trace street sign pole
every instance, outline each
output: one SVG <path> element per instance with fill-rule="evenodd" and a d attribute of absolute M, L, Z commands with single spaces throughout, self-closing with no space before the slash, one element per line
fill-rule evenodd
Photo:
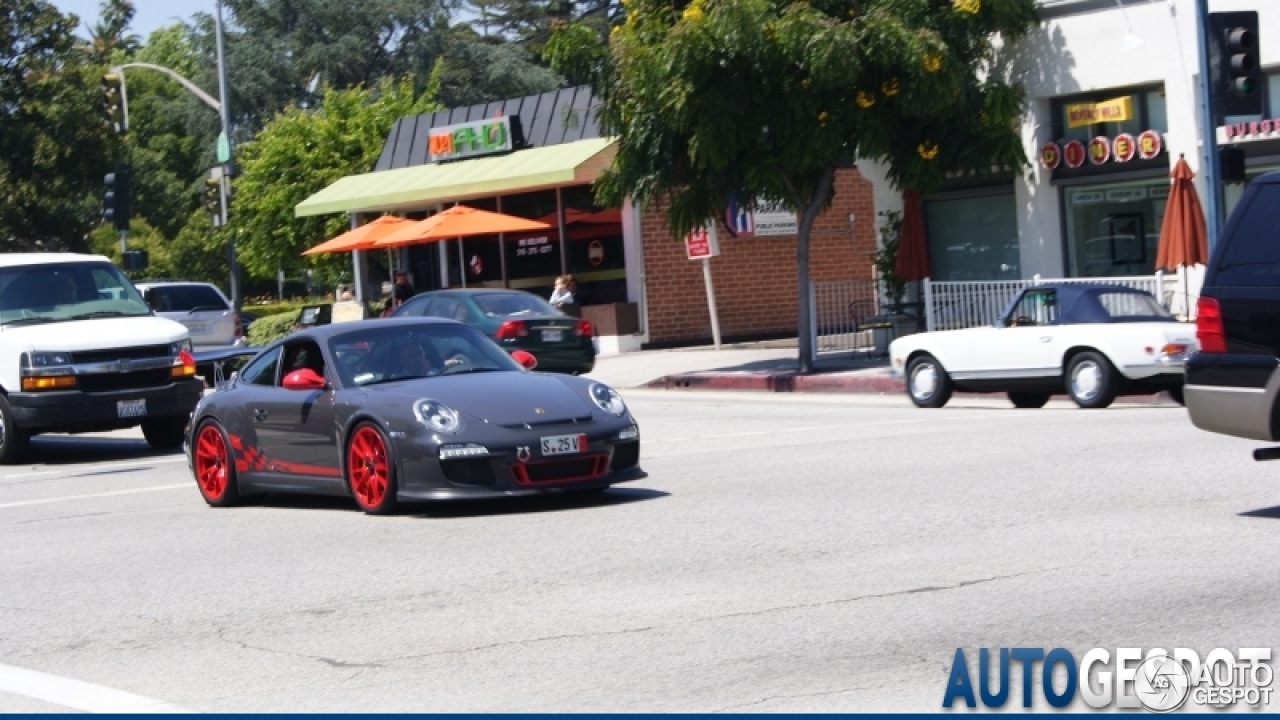
<path fill-rule="evenodd" d="M 716 350 L 721 349 L 721 338 L 714 292 L 712 281 L 712 277 L 709 257 L 703 257 L 702 262 L 703 272 L 707 295 L 708 305 L 712 328 L 714 346 Z"/>
<path fill-rule="evenodd" d="M 720 254 L 714 221 L 705 227 L 696 229 L 685 237 L 687 257 L 691 260 L 702 260 L 704 283 L 706 288 L 709 312 L 712 328 L 714 346 L 716 350 L 721 349 L 721 338 L 709 259 Z"/>
<path fill-rule="evenodd" d="M 1209 31 L 1211 33 L 1207 0 L 1196 0 L 1196 18 L 1199 46 L 1199 81 L 1203 161 L 1201 171 L 1206 191 L 1204 195 L 1207 244 L 1211 254 L 1216 246 L 1221 224 L 1221 173 L 1216 141 L 1216 121 L 1212 98 L 1213 90 L 1210 85 Z"/>
<path fill-rule="evenodd" d="M 228 219 L 228 185 L 230 174 L 230 127 L 229 96 L 227 85 L 222 10 L 222 0 L 216 0 L 215 25 L 218 87 L 219 86 L 219 107 L 222 129 L 218 149 L 219 161 L 223 166 L 223 177 L 221 185 L 221 225 L 226 228 Z M 238 262 L 236 253 L 234 233 L 228 233 L 228 257 L 230 276 L 230 285 L 233 307 L 237 312 L 241 309 L 242 301 L 239 283 Z"/>

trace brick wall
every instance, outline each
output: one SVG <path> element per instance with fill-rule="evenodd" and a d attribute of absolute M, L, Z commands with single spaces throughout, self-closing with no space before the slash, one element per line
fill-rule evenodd
<path fill-rule="evenodd" d="M 798 326 L 796 242 L 792 235 L 746 239 L 731 238 L 720 228 L 720 255 L 710 261 L 722 337 L 789 333 L 794 335 Z M 712 335 L 701 262 L 687 260 L 683 242 L 670 236 L 659 208 L 650 206 L 642 213 L 641 230 L 647 288 L 649 341 L 653 343 L 710 340 Z M 833 205 L 815 221 L 810 240 L 810 274 L 814 282 L 872 278 L 872 256 L 877 248 L 872 184 L 852 168 L 837 172 Z M 855 215 L 854 227 L 850 228 L 849 214 Z"/>

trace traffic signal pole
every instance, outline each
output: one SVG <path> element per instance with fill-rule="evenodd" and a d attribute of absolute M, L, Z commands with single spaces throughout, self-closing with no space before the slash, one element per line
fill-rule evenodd
<path fill-rule="evenodd" d="M 1198 26 L 1199 54 L 1199 80 L 1203 161 L 1201 171 L 1206 190 L 1204 194 L 1207 244 L 1211 254 L 1216 246 L 1221 222 L 1222 193 L 1221 188 L 1221 171 L 1216 139 L 1217 126 L 1213 104 L 1213 90 L 1211 86 L 1210 53 L 1210 30 L 1208 0 L 1196 0 L 1196 21 Z"/>
<path fill-rule="evenodd" d="M 220 101 L 219 106 L 223 134 L 227 139 L 229 147 L 231 125 L 229 107 L 229 98 L 227 86 L 222 9 L 222 0 L 216 0 L 215 27 L 218 84 Z M 228 232 L 227 248 L 230 273 L 230 285 L 233 307 L 237 312 L 241 309 L 242 301 L 239 283 L 238 263 L 233 232 Z M 228 215 L 228 182 L 231 175 L 229 159 L 223 163 L 223 172 L 221 186 L 221 219 L 223 228 L 227 227 Z"/>

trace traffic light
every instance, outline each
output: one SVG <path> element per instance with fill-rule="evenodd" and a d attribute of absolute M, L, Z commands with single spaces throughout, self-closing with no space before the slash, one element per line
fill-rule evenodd
<path fill-rule="evenodd" d="M 124 102 L 123 87 L 123 76 L 113 72 L 104 75 L 100 81 L 104 109 L 108 118 L 113 125 L 117 133 L 123 133 L 127 131 L 127 119 Z"/>
<path fill-rule="evenodd" d="M 131 169 L 129 165 L 117 162 L 112 172 L 104 175 L 103 212 L 103 221 L 112 223 L 117 230 L 124 231 L 128 229 L 130 218 Z"/>
<path fill-rule="evenodd" d="M 209 176 L 206 178 L 203 190 L 203 204 L 210 217 L 214 227 L 220 227 L 222 223 L 222 167 L 211 168 Z"/>
<path fill-rule="evenodd" d="M 1209 13 L 1208 43 L 1210 66 L 1210 96 L 1217 121 L 1229 116 L 1254 116 L 1263 114 L 1262 73 L 1259 60 L 1260 46 L 1258 15 L 1256 11 Z"/>
<path fill-rule="evenodd" d="M 149 255 L 147 251 L 143 249 L 132 249 L 123 251 L 121 265 L 124 270 L 128 272 L 144 271 L 149 263 Z"/>

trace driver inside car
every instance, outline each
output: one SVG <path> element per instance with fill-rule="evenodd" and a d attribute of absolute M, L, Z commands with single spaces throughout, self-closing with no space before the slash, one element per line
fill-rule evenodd
<path fill-rule="evenodd" d="M 403 378 L 418 377 L 423 377 L 433 374 L 434 369 L 422 346 L 415 342 L 407 342 L 396 346 L 394 357 L 395 363 L 390 376 Z"/>

